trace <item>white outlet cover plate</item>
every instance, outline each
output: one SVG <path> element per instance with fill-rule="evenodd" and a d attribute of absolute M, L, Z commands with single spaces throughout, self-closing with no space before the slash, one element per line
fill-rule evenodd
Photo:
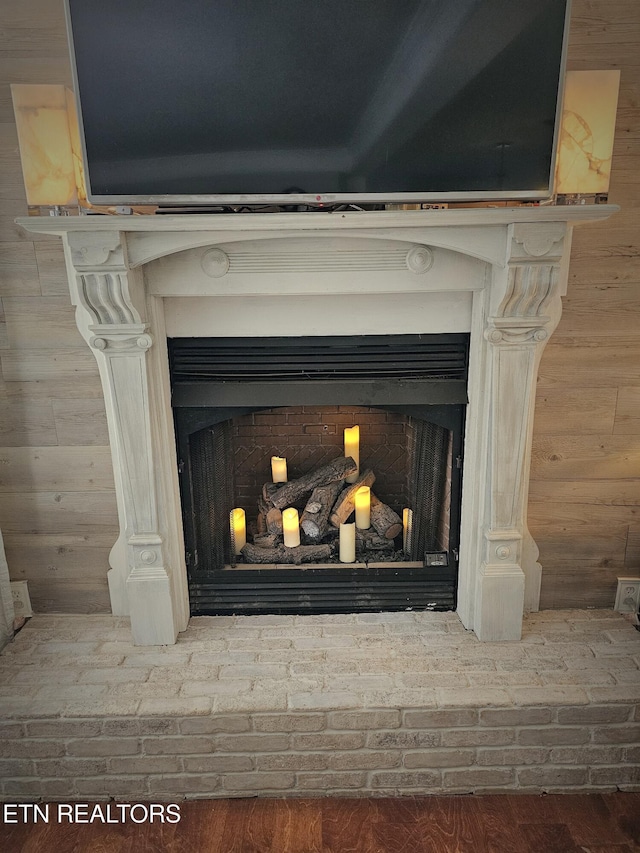
<path fill-rule="evenodd" d="M 15 614 L 16 617 L 31 617 L 33 614 L 28 589 L 28 583 L 25 579 L 21 581 L 11 581 L 11 589 Z"/>
<path fill-rule="evenodd" d="M 640 604 L 640 578 L 626 578 L 622 577 L 617 579 L 618 585 L 614 609 L 617 612 L 625 613 L 636 612 Z M 629 601 L 630 597 L 633 601 Z"/>

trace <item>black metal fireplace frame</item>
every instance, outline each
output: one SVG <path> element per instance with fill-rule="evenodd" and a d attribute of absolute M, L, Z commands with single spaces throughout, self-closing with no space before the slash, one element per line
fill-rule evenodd
<path fill-rule="evenodd" d="M 315 338 L 205 339 L 169 339 L 169 352 L 190 599 L 192 615 L 333 613 L 415 609 L 452 610 L 456 604 L 464 416 L 465 411 L 469 336 L 465 334 Z M 390 567 L 295 567 L 283 569 L 209 568 L 203 571 L 199 557 L 190 468 L 190 437 L 199 431 L 244 414 L 289 405 L 353 405 L 384 409 L 438 424 L 451 431 L 453 439 L 449 565 L 445 567 L 416 568 Z"/>

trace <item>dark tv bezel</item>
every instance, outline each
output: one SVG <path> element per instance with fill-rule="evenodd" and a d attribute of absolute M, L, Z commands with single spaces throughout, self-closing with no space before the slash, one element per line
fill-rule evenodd
<path fill-rule="evenodd" d="M 337 205 L 367 205 L 496 202 L 542 202 L 551 200 L 553 196 L 561 120 L 568 47 L 572 0 L 566 0 L 564 27 L 558 81 L 558 89 L 548 184 L 545 189 L 531 190 L 527 189 L 517 190 L 448 192 L 435 191 L 375 193 L 360 192 L 356 193 L 216 194 L 160 194 L 144 195 L 94 194 L 91 190 L 91 178 L 86 148 L 70 10 L 70 0 L 64 0 L 64 7 L 73 83 L 80 135 L 85 180 L 88 202 L 98 205 L 135 205 L 167 207 L 299 206 L 322 208 Z"/>

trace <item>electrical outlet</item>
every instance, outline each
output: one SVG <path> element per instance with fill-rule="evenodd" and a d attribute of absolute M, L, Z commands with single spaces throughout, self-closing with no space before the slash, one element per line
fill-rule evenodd
<path fill-rule="evenodd" d="M 623 613 L 630 613 L 637 612 L 640 608 L 640 578 L 618 578 L 618 585 L 616 598 L 614 608 L 615 611 Z"/>
<path fill-rule="evenodd" d="M 28 582 L 25 580 L 21 581 L 11 581 L 11 589 L 15 615 L 16 618 L 27 617 L 31 617 L 33 613 L 31 606 L 28 588 Z"/>

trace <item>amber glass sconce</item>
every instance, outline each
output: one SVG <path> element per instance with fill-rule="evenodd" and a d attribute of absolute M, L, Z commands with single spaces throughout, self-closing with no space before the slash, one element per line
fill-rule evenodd
<path fill-rule="evenodd" d="M 77 116 L 73 93 L 62 85 L 12 84 L 11 88 L 25 189 L 30 213 L 47 212 L 53 214 L 77 213 L 80 206 L 86 206 L 86 195 Z"/>
<path fill-rule="evenodd" d="M 555 187 L 558 203 L 585 203 L 585 197 L 595 197 L 594 201 L 606 201 L 609 188 L 620 75 L 619 71 L 569 71 L 566 75 L 563 106 L 563 112 L 556 166 Z"/>

